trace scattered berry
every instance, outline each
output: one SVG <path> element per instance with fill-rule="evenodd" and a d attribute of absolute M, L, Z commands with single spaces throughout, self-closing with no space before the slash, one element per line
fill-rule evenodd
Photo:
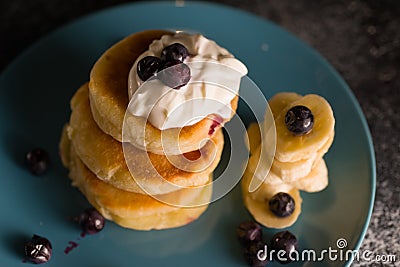
<path fill-rule="evenodd" d="M 47 170 L 50 164 L 49 156 L 47 152 L 39 147 L 28 152 L 25 157 L 25 161 L 28 168 L 31 173 L 35 175 L 39 175 L 44 174 Z"/>
<path fill-rule="evenodd" d="M 266 244 L 265 243 L 261 241 L 256 241 L 258 242 L 253 242 L 247 246 L 244 250 L 244 256 L 249 265 L 253 267 L 262 267 L 266 266 L 269 262 L 269 256 L 264 254 L 266 252 L 268 253 L 267 249 L 265 249 Z"/>
<path fill-rule="evenodd" d="M 160 58 L 152 56 L 146 56 L 139 61 L 137 65 L 137 73 L 139 77 L 142 81 L 145 81 L 156 74 L 160 69 L 162 65 L 162 62 Z"/>
<path fill-rule="evenodd" d="M 166 62 L 173 61 L 178 61 L 183 62 L 184 59 L 188 56 L 189 56 L 189 53 L 186 47 L 183 45 L 179 43 L 174 43 L 166 47 L 162 50 L 161 55 L 160 57 L 162 61 Z"/>
<path fill-rule="evenodd" d="M 177 60 L 173 61 L 166 61 L 163 67 L 163 70 L 158 73 L 158 78 L 166 85 L 172 88 L 177 89 L 187 84 L 191 78 L 191 74 L 189 66 Z"/>
<path fill-rule="evenodd" d="M 273 258 L 279 261 L 279 262 L 284 264 L 292 262 L 291 258 L 295 257 L 295 255 L 290 253 L 298 250 L 298 242 L 295 236 L 290 232 L 286 230 L 287 231 L 282 231 L 277 233 L 272 237 L 271 244 L 270 243 L 271 250 L 274 250 Z M 280 253 L 278 257 L 278 251 L 283 251 L 286 252 L 281 255 Z"/>
<path fill-rule="evenodd" d="M 33 235 L 32 239 L 28 242 L 26 243 L 25 248 L 25 253 L 26 259 L 32 262 L 37 264 L 44 263 L 50 260 L 52 253 L 52 246 L 49 240 L 43 237 L 37 235 Z"/>
<path fill-rule="evenodd" d="M 237 236 L 240 243 L 244 246 L 248 245 L 250 243 L 260 241 L 262 240 L 262 230 L 261 226 L 257 223 L 252 221 L 245 221 L 238 226 L 236 230 Z"/>
<path fill-rule="evenodd" d="M 290 216 L 293 212 L 295 208 L 295 203 L 293 198 L 288 194 L 283 192 L 280 192 L 276 194 L 268 201 L 270 211 L 279 217 L 285 217 Z"/>
<path fill-rule="evenodd" d="M 311 110 L 304 106 L 293 106 L 286 114 L 285 119 L 285 123 L 289 131 L 293 133 L 294 135 L 299 136 L 305 135 L 311 131 L 314 123 L 314 118 L 312 113 Z"/>
<path fill-rule="evenodd" d="M 78 224 L 82 227 L 83 231 L 87 233 L 88 234 L 95 234 L 99 232 L 104 228 L 105 222 L 105 218 L 94 208 L 86 208 L 80 215 L 78 219 Z"/>

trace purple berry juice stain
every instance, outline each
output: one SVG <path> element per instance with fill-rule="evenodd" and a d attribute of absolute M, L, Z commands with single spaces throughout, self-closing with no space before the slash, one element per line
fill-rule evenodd
<path fill-rule="evenodd" d="M 67 255 L 68 254 L 77 247 L 78 247 L 79 244 L 73 241 L 69 241 L 68 243 L 69 245 L 64 249 L 64 253 Z"/>

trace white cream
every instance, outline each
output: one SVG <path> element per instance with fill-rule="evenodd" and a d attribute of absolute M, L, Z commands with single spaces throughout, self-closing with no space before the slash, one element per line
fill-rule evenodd
<path fill-rule="evenodd" d="M 247 74 L 247 68 L 229 52 L 212 41 L 199 34 L 189 34 L 180 32 L 173 35 L 163 35 L 160 40 L 153 41 L 146 52 L 140 55 L 132 67 L 129 74 L 129 92 L 130 101 L 129 110 L 133 115 L 146 118 L 155 127 L 161 130 L 172 128 L 179 128 L 197 123 L 202 119 L 212 114 L 219 116 L 225 120 L 229 120 L 232 112 L 230 107 L 230 103 L 239 91 L 241 77 Z M 191 68 L 191 78 L 188 84 L 178 89 L 173 89 L 167 86 L 157 79 L 144 82 L 137 76 L 137 64 L 144 56 L 155 56 L 159 57 L 163 48 L 174 43 L 181 43 L 188 49 L 190 56 L 183 61 Z"/>

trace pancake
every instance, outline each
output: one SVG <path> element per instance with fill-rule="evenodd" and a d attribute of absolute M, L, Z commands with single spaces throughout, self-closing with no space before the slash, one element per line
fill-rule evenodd
<path fill-rule="evenodd" d="M 129 192 L 118 189 L 100 180 L 84 165 L 75 152 L 74 146 L 70 145 L 66 134 L 63 134 L 62 140 L 60 144 L 60 152 L 63 164 L 69 169 L 69 176 L 72 180 L 72 184 L 78 188 L 86 197 L 89 202 L 107 219 L 111 220 L 123 227 L 139 230 L 164 229 L 177 227 L 185 225 L 197 219 L 206 209 L 208 205 L 204 205 L 193 208 L 181 208 L 162 203 L 147 195 Z M 207 203 L 211 200 L 212 187 L 206 187 L 200 190 L 191 190 L 183 189 L 166 195 L 165 199 L 173 199 L 183 205 L 194 205 L 197 203 Z"/>
<path fill-rule="evenodd" d="M 149 30 L 136 33 L 122 40 L 110 48 L 100 57 L 91 70 L 89 87 L 90 105 L 94 119 L 102 131 L 110 135 L 115 139 L 119 141 L 123 139 L 122 133 L 125 113 L 129 103 L 128 90 L 128 74 L 137 57 L 147 50 L 150 44 L 153 40 L 158 39 L 163 35 L 173 33 L 168 31 L 158 30 Z M 162 131 L 154 127 L 147 121 L 143 118 L 134 116 L 130 117 L 129 127 L 126 129 L 130 142 L 134 142 L 136 146 L 140 148 L 145 147 L 147 151 L 157 154 L 161 154 L 176 155 L 192 151 L 197 150 L 201 141 L 214 135 L 215 131 L 209 129 L 215 129 L 215 116 L 212 114 L 195 124 L 181 128 L 174 128 L 163 130 Z M 237 107 L 238 97 L 235 97 L 231 102 L 232 116 L 233 116 Z"/>
<path fill-rule="evenodd" d="M 224 142 L 222 130 L 218 130 L 211 140 L 210 140 L 199 150 L 194 151 L 181 155 L 167 158 L 165 155 L 159 155 L 146 152 L 138 149 L 131 145 L 125 144 L 125 149 L 126 155 L 124 156 L 123 145 L 115 139 L 101 131 L 93 119 L 90 110 L 87 83 L 76 92 L 71 101 L 72 112 L 69 125 L 67 128 L 68 134 L 79 157 L 84 163 L 98 178 L 111 185 L 122 190 L 139 193 L 143 193 L 142 188 L 136 183 L 139 183 L 146 192 L 153 194 L 164 194 L 180 189 L 172 184 L 185 187 L 192 186 L 198 186 L 206 184 L 210 173 L 215 169 L 219 162 L 223 147 Z M 128 168 L 125 156 L 132 165 L 138 167 L 134 169 Z M 180 165 L 179 168 L 173 165 L 171 161 Z M 134 173 L 134 179 L 130 173 Z"/>

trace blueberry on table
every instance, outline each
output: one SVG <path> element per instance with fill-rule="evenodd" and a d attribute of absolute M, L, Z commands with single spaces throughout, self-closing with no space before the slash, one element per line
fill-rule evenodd
<path fill-rule="evenodd" d="M 28 242 L 25 245 L 25 253 L 26 259 L 32 262 L 37 264 L 44 263 L 50 260 L 52 253 L 52 246 L 49 240 L 43 237 L 37 235 L 33 235 L 32 239 Z"/>
<path fill-rule="evenodd" d="M 244 252 L 244 257 L 248 264 L 253 267 L 262 267 L 266 266 L 269 262 L 268 248 L 267 250 L 266 248 L 266 244 L 261 241 L 251 242 L 248 246 L 245 247 Z"/>
<path fill-rule="evenodd" d="M 25 162 L 30 172 L 35 175 L 40 175 L 46 172 L 50 164 L 50 161 L 48 153 L 44 150 L 40 148 L 36 148 L 28 152 L 25 157 Z"/>
<path fill-rule="evenodd" d="M 281 263 L 286 264 L 292 262 L 295 258 L 296 256 L 294 252 L 298 250 L 298 243 L 297 239 L 294 234 L 286 230 L 287 231 L 282 231 L 275 234 L 272 238 L 270 246 L 271 248 L 271 252 L 273 249 L 274 253 L 273 255 L 274 259 L 275 259 Z"/>
<path fill-rule="evenodd" d="M 268 201 L 269 208 L 272 213 L 279 217 L 285 217 L 290 216 L 293 212 L 295 208 L 295 203 L 293 198 L 287 193 L 283 192 L 280 192 L 276 194 Z"/>
<path fill-rule="evenodd" d="M 161 55 L 160 57 L 162 61 L 166 62 L 171 61 L 178 61 L 183 62 L 184 59 L 189 56 L 189 53 L 186 47 L 183 45 L 179 43 L 174 43 L 166 47 L 162 50 Z"/>
<path fill-rule="evenodd" d="M 166 85 L 174 89 L 178 89 L 183 86 L 187 84 L 190 80 L 191 76 L 191 72 L 189 66 L 177 60 L 173 61 L 168 61 L 163 65 L 163 69 L 158 74 L 158 79 L 159 79 Z"/>
<path fill-rule="evenodd" d="M 252 221 L 246 221 L 242 223 L 237 227 L 236 231 L 239 242 L 244 246 L 245 246 L 253 242 L 261 241 L 262 239 L 262 230 L 261 226 L 257 223 Z"/>
<path fill-rule="evenodd" d="M 104 228 L 105 222 L 105 218 L 94 208 L 87 208 L 79 215 L 78 222 L 79 224 L 82 228 L 85 233 L 90 234 L 95 234 L 99 232 Z"/>
<path fill-rule="evenodd" d="M 162 65 L 161 59 L 157 57 L 151 56 L 146 56 L 139 61 L 137 65 L 137 72 L 138 76 L 142 81 L 146 81 L 147 80 L 156 74 L 160 69 Z"/>
<path fill-rule="evenodd" d="M 289 131 L 293 133 L 296 136 L 300 136 L 304 135 L 308 133 L 312 130 L 314 123 L 314 118 L 312 113 L 310 109 L 304 106 L 298 105 L 300 106 L 295 106 L 290 109 L 289 110 L 286 114 L 285 117 L 285 123 Z"/>

